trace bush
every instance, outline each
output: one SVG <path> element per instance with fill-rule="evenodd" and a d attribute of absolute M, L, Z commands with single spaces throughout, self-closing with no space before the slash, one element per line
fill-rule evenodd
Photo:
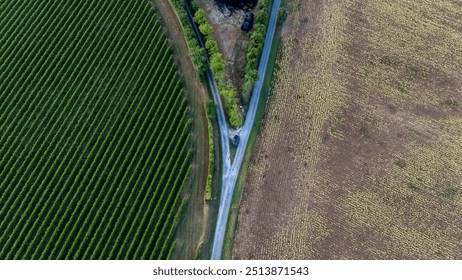
<path fill-rule="evenodd" d="M 213 121 L 214 120 L 216 119 L 216 106 L 212 99 L 207 99 L 205 102 L 205 110 L 208 118 Z"/>
<path fill-rule="evenodd" d="M 225 102 L 226 107 L 229 107 L 235 101 L 236 91 L 233 87 L 222 87 L 220 91 L 220 93 L 223 97 Z"/>
<path fill-rule="evenodd" d="M 240 115 L 239 112 L 236 102 L 234 102 L 231 107 L 231 109 L 229 113 L 230 122 L 231 126 L 235 127 L 239 127 L 242 126 L 243 122 L 243 120 Z"/>
<path fill-rule="evenodd" d="M 205 43 L 205 46 L 209 52 L 210 53 L 218 53 L 218 46 L 216 41 L 215 40 L 207 39 Z"/>
<path fill-rule="evenodd" d="M 207 38 L 211 37 L 212 33 L 212 27 L 208 24 L 201 24 L 200 26 L 199 24 L 199 29 L 202 34 Z"/>
<path fill-rule="evenodd" d="M 287 17 L 287 12 L 285 8 L 281 8 L 278 13 L 278 23 L 277 23 L 279 26 L 283 24 L 286 21 Z"/>
<path fill-rule="evenodd" d="M 195 12 L 194 16 L 194 20 L 199 26 L 204 25 L 209 25 L 206 12 L 201 8 L 200 8 Z"/>
<path fill-rule="evenodd" d="M 263 34 L 266 33 L 266 25 L 261 23 L 256 23 L 254 26 L 253 31 L 256 32 Z"/>
<path fill-rule="evenodd" d="M 250 101 L 250 96 L 253 86 L 258 79 L 258 71 L 255 69 L 249 69 L 245 74 L 245 81 L 243 87 L 243 98 L 244 103 L 248 104 Z"/>
<path fill-rule="evenodd" d="M 199 47 L 199 46 L 195 46 L 191 48 L 189 53 L 192 61 L 195 66 L 196 66 L 197 70 L 197 71 L 200 75 L 204 74 L 207 68 L 206 56 L 206 52 L 205 49 Z"/>
<path fill-rule="evenodd" d="M 225 63 L 220 53 L 214 53 L 210 58 L 210 68 L 213 73 L 218 81 L 218 84 L 223 84 L 224 82 L 224 73 Z"/>
<path fill-rule="evenodd" d="M 250 38 L 250 40 L 254 45 L 255 48 L 259 48 L 260 51 L 260 53 L 263 46 L 264 41 L 265 37 L 264 39 L 265 34 L 256 32 L 253 32 Z"/>
<path fill-rule="evenodd" d="M 196 0 L 191 0 L 190 3 L 191 3 L 191 7 L 194 12 L 198 10 L 199 8 L 200 10 L 200 3 Z"/>

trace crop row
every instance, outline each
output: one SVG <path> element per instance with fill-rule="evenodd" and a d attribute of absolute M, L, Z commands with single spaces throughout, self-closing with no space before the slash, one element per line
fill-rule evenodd
<path fill-rule="evenodd" d="M 149 1 L 139 0 L 128 1 L 118 0 L 109 2 L 100 0 L 82 1 L 73 0 L 65 1 L 50 0 L 30 1 L 6 0 L 0 4 L 0 172 L 0 259 L 112 259 L 169 258 L 173 254 L 175 229 L 184 203 L 183 191 L 191 170 L 190 121 L 183 86 L 178 76 L 169 45 Z"/>

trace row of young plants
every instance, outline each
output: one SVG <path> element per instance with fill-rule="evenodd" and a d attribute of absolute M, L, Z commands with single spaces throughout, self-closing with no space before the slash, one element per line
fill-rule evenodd
<path fill-rule="evenodd" d="M 13 187 L 18 184 L 22 185 L 35 184 L 35 183 L 30 182 L 30 178 L 35 178 L 36 182 L 40 178 L 40 174 L 33 175 L 28 178 L 21 175 L 32 168 L 36 171 L 41 170 L 42 174 L 45 170 L 48 174 L 54 168 L 48 168 L 47 165 L 43 166 L 43 164 L 56 164 L 60 162 L 47 160 L 47 157 L 36 157 L 35 153 L 44 154 L 48 154 L 50 158 L 53 154 L 49 155 L 48 151 L 56 145 L 60 135 L 67 135 L 72 131 L 69 129 L 73 128 L 72 133 L 79 133 L 76 135 L 82 135 L 87 131 L 77 129 L 73 126 L 66 126 L 62 125 L 59 127 L 49 126 L 51 119 L 55 119 L 57 115 L 60 118 L 66 118 L 66 115 L 62 112 L 74 111 L 66 106 L 63 108 L 53 110 L 53 115 L 41 120 L 48 121 L 47 123 L 38 124 L 41 126 L 46 125 L 45 129 L 40 129 L 40 135 L 45 136 L 44 141 L 40 141 L 32 142 L 35 147 L 27 147 L 23 149 L 19 149 L 21 153 L 18 155 L 13 153 L 10 159 L 12 160 L 16 159 L 14 166 L 14 170 L 21 172 L 13 172 L 9 170 L 10 174 L 15 174 L 15 176 L 11 182 L 8 177 L 2 182 L 9 183 L 9 185 L 15 192 L 18 189 Z M 37 139 L 37 130 L 26 130 L 27 135 L 20 140 L 22 141 L 26 140 Z M 47 133 L 56 128 L 60 129 L 51 135 L 52 139 L 48 141 Z M 98 95 L 94 95 L 92 98 L 91 103 L 97 103 L 101 100 L 102 96 L 97 100 L 94 98 Z M 41 106 L 33 106 L 39 109 L 48 108 L 48 106 Z M 76 102 L 75 101 L 71 106 L 78 106 L 83 104 Z M 80 107 L 81 110 L 73 112 L 78 115 L 84 107 Z M 64 101 L 74 100 L 72 97 L 67 99 L 61 99 Z M 68 139 L 68 141 L 75 138 L 79 139 L 74 135 Z M 84 96 L 79 94 L 75 94 L 71 97 Z M 28 123 L 29 119 L 23 119 L 22 122 Z M 89 90 L 86 85 L 83 90 Z M 47 185 L 47 183 L 42 181 L 42 185 Z M 78 87 L 83 84 L 81 80 Z M 61 168 L 66 164 L 60 164 Z M 42 160 L 39 162 L 33 161 L 35 160 Z M 32 150 L 36 152 L 33 153 L 29 152 Z M 26 101 L 26 105 L 31 104 Z M 16 127 L 25 127 L 20 125 Z M 15 181 L 15 179 L 19 180 L 21 181 Z M 127 57 L 123 57 L 122 60 Z M 124 69 L 122 66 L 120 69 Z M 79 143 L 78 141 L 73 143 Z M 95 127 L 90 129 L 95 129 Z M 92 96 L 90 95 L 86 97 Z"/>
<path fill-rule="evenodd" d="M 18 151 L 22 154 L 14 156 L 3 149 L 7 149 L 11 152 L 15 151 L 14 146 L 10 146 L 5 142 L 2 143 L 2 159 L 9 159 L 9 162 L 15 160 L 19 155 L 20 159 L 16 164 L 31 163 L 21 158 L 21 156 L 31 149 L 36 150 L 36 145 L 44 145 L 46 142 L 46 132 L 55 127 L 49 119 L 59 116 L 59 122 L 67 116 L 62 113 L 74 108 L 65 106 L 80 106 L 82 102 L 80 98 L 79 103 L 70 103 L 75 99 L 66 97 L 66 91 L 57 92 L 58 96 L 43 95 L 35 93 L 48 88 L 52 84 L 59 88 L 69 88 L 86 91 L 90 89 L 84 81 L 94 79 L 95 73 L 82 70 L 75 74 L 79 78 L 74 80 L 69 80 L 65 78 L 72 73 L 76 69 L 70 68 L 63 68 L 52 67 L 48 64 L 35 61 L 42 59 L 40 54 L 34 57 L 29 56 L 23 60 L 21 65 L 40 65 L 41 70 L 47 65 L 47 70 L 42 73 L 38 70 L 33 77 L 33 72 L 25 77 L 25 72 L 4 71 L 13 74 L 21 73 L 22 77 L 26 82 L 20 83 L 12 76 L 9 78 L 11 86 L 5 89 L 5 94 L 9 94 L 6 99 L 12 99 L 11 102 L 3 102 L 7 107 L 2 109 L 9 113 L 8 117 L 12 117 L 10 122 L 9 118 L 2 126 L 7 126 L 11 130 L 5 131 L 5 135 L 18 135 L 23 133 L 27 133 L 25 137 L 20 140 L 19 145 L 27 145 Z M 60 64 L 77 63 L 75 52 L 72 56 L 69 50 L 78 51 L 77 56 L 85 56 L 89 54 L 88 48 L 91 48 L 91 44 L 86 48 L 79 48 L 76 46 L 71 49 L 67 49 L 64 55 L 59 58 Z M 38 138 L 32 137 L 33 133 L 37 133 L 36 129 L 30 129 L 30 127 L 41 127 L 40 141 L 32 142 Z M 22 90 L 34 94 L 17 94 L 24 85 L 25 83 L 28 88 Z M 94 61 L 90 67 L 107 67 L 100 64 L 95 64 L 97 60 L 92 60 Z M 57 52 L 56 47 L 46 50 L 50 52 Z M 20 175 L 21 172 L 11 172 L 14 170 L 10 170 L 11 174 Z M 97 55 L 102 55 L 104 51 L 102 48 Z M 36 104 L 32 111 L 29 104 Z M 29 124 L 23 127 L 20 122 Z M 83 95 L 76 95 L 72 97 L 83 97 Z M 96 36 L 99 34 L 89 34 L 89 36 Z M 35 146 L 30 149 L 29 144 Z M 7 181 L 3 176 L 2 181 Z M 42 110 L 47 107 L 49 110 Z M 22 61 L 19 58 L 18 63 Z M 96 38 L 93 42 L 97 42 Z M 14 169 L 18 171 L 22 170 Z"/>
<path fill-rule="evenodd" d="M 1 246 L 0 259 L 62 259 L 85 258 L 100 259 L 106 256 L 164 258 L 170 257 L 174 249 L 173 232 L 181 210 L 182 191 L 190 172 L 189 125 L 186 101 L 167 41 L 148 3 L 142 0 L 105 2 L 100 0 L 86 1 L 37 1 L 29 2 L 9 0 L 1 3 L 0 38 L 3 48 L 0 57 L 0 75 L 9 82 L 0 84 L 0 114 L 2 134 L 0 138 L 0 216 Z M 147 228 L 156 228 L 156 237 L 145 238 Z M 20 10 L 30 16 L 18 17 Z"/>
<path fill-rule="evenodd" d="M 103 190 L 107 192 L 101 191 L 94 201 L 99 201 L 97 204 L 100 209 L 112 209 L 111 211 L 97 211 L 99 208 L 90 209 L 90 213 L 81 224 L 85 225 L 80 227 L 76 235 L 79 242 L 74 242 L 68 252 L 61 251 L 62 256 L 57 257 L 67 259 L 75 257 L 81 258 L 82 249 L 87 249 L 87 254 L 89 246 L 97 249 L 101 247 L 94 247 L 96 240 L 105 240 L 109 236 L 103 234 L 103 225 L 107 226 L 109 224 L 101 223 L 114 215 L 119 216 L 117 212 L 113 210 L 117 208 L 118 202 L 110 199 L 112 196 L 120 197 L 122 201 L 127 201 L 127 195 L 134 190 L 125 191 L 122 187 L 115 190 L 108 188 L 110 186 L 100 178 L 96 183 Z M 133 174 L 131 170 L 135 167 L 133 163 L 136 162 L 141 163 L 138 159 L 142 153 L 140 147 L 144 147 L 148 139 L 140 133 L 136 135 L 134 140 L 125 141 L 125 143 L 137 143 L 137 145 L 124 145 L 122 149 L 122 155 L 127 154 L 127 156 L 121 156 L 116 159 L 116 165 L 119 170 L 127 170 L 124 172 L 114 171 L 118 169 L 113 168 L 110 172 L 108 177 L 115 177 L 114 182 L 119 185 L 131 185 L 135 186 Z M 146 129 L 140 131 L 150 131 L 155 125 L 152 119 L 146 120 L 146 118 L 140 117 L 144 122 L 149 124 Z M 154 128 L 155 133 L 160 133 Z M 126 178 L 132 179 L 127 182 Z M 104 238 L 99 237 L 100 233 Z M 176 139 L 171 139 L 175 143 Z M 128 149 L 128 153 L 123 151 Z M 93 251 L 94 254 L 99 251 Z M 172 122 L 173 125 L 178 123 Z M 76 244 L 79 246 L 77 250 Z M 92 217 L 90 222 L 89 217 Z M 158 150 L 156 147 L 152 148 Z"/>
<path fill-rule="evenodd" d="M 21 157 L 24 156 L 34 157 L 34 154 L 29 152 L 32 150 L 35 151 L 40 151 L 44 147 L 45 143 L 49 144 L 48 141 L 30 141 L 33 139 L 37 139 L 37 130 L 31 129 L 33 130 L 27 129 L 29 130 L 25 130 L 26 136 L 21 139 L 21 144 L 26 140 L 35 145 L 32 147 L 23 147 L 19 149 L 11 148 L 16 146 L 6 145 L 12 153 L 12 157 L 8 155 L 8 151 L 2 154 L 7 156 L 2 158 L 2 161 L 8 158 L 12 160 L 7 162 L 7 164 L 14 163 L 13 168 L 17 171 L 21 172 L 11 172 L 13 169 L 7 170 L 11 173 L 8 174 L 15 174 L 11 183 L 10 181 L 9 187 L 14 191 L 25 191 L 25 189 L 17 188 L 13 187 L 18 184 L 24 184 L 25 181 L 20 181 L 20 183 L 13 179 L 23 180 L 28 179 L 21 175 L 29 168 L 26 167 L 36 167 L 34 168 L 43 167 L 39 164 L 35 163 L 29 159 Z M 52 118 L 58 117 L 60 118 L 64 116 L 64 114 L 62 114 L 63 110 L 68 111 L 70 104 L 73 106 L 77 104 L 77 102 L 72 102 L 58 110 L 54 110 L 53 114 L 47 118 L 42 118 L 42 121 L 48 121 Z M 46 137 L 46 131 L 49 131 L 54 128 L 58 128 L 58 126 L 49 126 L 50 123 L 42 122 L 41 124 L 37 124 L 37 126 L 46 128 L 40 130 L 40 135 Z M 32 114 L 19 114 L 21 122 L 18 124 L 25 123 L 30 123 L 28 117 Z M 31 103 L 37 104 L 26 99 L 26 102 L 21 102 L 21 106 L 29 107 Z M 14 128 L 20 128 L 23 130 L 20 132 L 13 132 L 13 134 L 22 134 L 25 127 L 22 125 L 15 125 Z M 69 101 L 76 100 L 72 97 L 80 96 L 76 94 L 70 98 L 64 99 L 53 99 L 56 100 Z M 39 109 L 48 106 L 40 105 L 40 103 L 33 107 L 35 108 L 34 112 Z M 62 133 L 60 132 L 52 134 L 52 138 Z M 7 178 L 1 181 L 6 183 L 10 180 Z M 12 132 L 7 132 L 6 135 L 10 134 Z M 16 154 L 16 152 L 20 151 L 20 154 Z M 40 144 L 40 148 L 37 148 L 39 144 Z M 17 197 L 13 195 L 9 197 Z M 65 126 L 60 126 L 61 129 Z M 49 98 L 45 100 L 48 102 Z M 43 140 L 47 140 L 44 137 Z M 24 165 L 27 163 L 29 165 Z"/>
<path fill-rule="evenodd" d="M 207 99 L 204 105 L 206 114 L 208 131 L 208 135 L 209 149 L 208 153 L 209 161 L 208 172 L 206 182 L 205 193 L 205 197 L 204 195 L 205 200 L 211 200 L 212 190 L 213 176 L 215 168 L 215 158 L 214 139 L 213 126 L 213 122 L 216 118 L 216 107 L 212 99 Z"/>
<path fill-rule="evenodd" d="M 148 155 L 148 159 L 146 163 L 151 162 L 152 166 L 165 166 L 165 169 L 159 168 L 151 168 L 145 178 L 144 183 L 139 176 L 134 185 L 141 185 L 140 191 L 127 191 L 127 194 L 123 193 L 124 198 L 129 194 L 127 201 L 134 206 L 131 208 L 119 208 L 121 205 L 117 208 L 117 216 L 133 217 L 129 219 L 114 219 L 105 227 L 104 231 L 97 231 L 110 240 L 116 240 L 114 244 L 122 244 L 127 239 L 122 237 L 128 235 L 132 223 L 141 224 L 136 221 L 146 213 L 151 201 L 157 201 L 157 205 L 163 203 L 160 199 L 159 193 L 169 187 L 160 180 L 161 176 L 165 177 L 165 172 L 168 172 L 177 158 L 180 145 L 187 145 L 186 141 L 176 141 L 177 144 L 172 152 L 172 145 L 163 145 L 157 149 L 151 149 Z M 112 259 L 116 257 L 116 250 L 121 246 L 115 246 L 111 247 L 106 243 L 100 241 L 104 240 L 98 238 L 99 242 L 96 247 L 101 249 L 100 259 L 108 258 L 113 255 Z M 171 138 L 173 142 L 187 134 L 187 126 L 181 131 L 177 126 L 175 135 Z M 158 187 L 153 194 L 147 193 L 151 181 L 159 182 Z M 82 258 L 87 258 L 94 259 L 98 258 L 98 254 L 93 253 L 87 256 L 90 252 L 86 251 Z M 186 116 L 184 114 L 180 122 L 181 124 Z M 138 227 L 137 232 L 146 229 Z M 158 140 L 156 140 L 155 147 L 158 143 Z M 173 124 L 177 124 L 176 120 Z M 172 129 L 169 130 L 171 134 Z M 122 232 L 120 234 L 115 232 Z"/>
<path fill-rule="evenodd" d="M 188 149 L 189 143 L 189 135 L 181 134 L 179 136 L 181 140 L 175 149 L 175 159 L 166 153 L 162 157 L 171 159 L 165 167 L 165 169 L 160 168 L 153 178 L 154 181 L 159 183 L 160 188 L 156 190 L 153 197 L 155 201 L 162 202 L 154 204 L 149 202 L 152 200 L 145 196 L 141 199 L 141 203 L 139 209 L 143 209 L 143 211 L 134 211 L 128 215 L 132 217 L 133 223 L 138 223 L 141 225 L 135 228 L 126 223 L 122 226 L 121 230 L 131 237 L 130 239 L 123 239 L 123 243 L 119 246 L 117 251 L 111 250 L 110 254 L 110 258 L 124 259 L 125 258 L 140 258 L 135 256 L 141 249 L 145 250 L 152 247 L 147 245 L 144 248 L 136 246 L 137 243 L 147 244 L 147 236 L 152 236 L 154 228 L 159 226 L 162 221 L 158 218 L 168 207 L 168 195 L 176 191 L 171 181 L 171 178 L 181 177 L 181 172 L 179 167 L 185 165 L 189 166 L 189 158 L 186 162 L 180 155 L 184 155 Z M 189 123 L 183 128 L 179 128 L 184 131 L 189 128 Z M 157 222 L 152 224 L 151 220 L 154 216 Z M 171 171 L 175 170 L 179 173 L 168 172 L 167 170 Z M 133 242 L 127 243 L 128 240 Z"/>

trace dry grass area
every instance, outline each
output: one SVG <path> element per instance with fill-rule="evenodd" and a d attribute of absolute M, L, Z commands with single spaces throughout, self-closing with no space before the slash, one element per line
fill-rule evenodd
<path fill-rule="evenodd" d="M 462 257 L 462 2 L 455 0 L 293 0 L 288 5 L 289 17 L 284 27 L 276 75 L 261 131 L 254 150 L 250 170 L 241 205 L 233 255 L 234 259 L 458 259 Z"/>

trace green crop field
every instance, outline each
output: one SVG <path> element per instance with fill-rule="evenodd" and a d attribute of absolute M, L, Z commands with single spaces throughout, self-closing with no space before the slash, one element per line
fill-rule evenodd
<path fill-rule="evenodd" d="M 184 201 L 182 193 L 191 169 L 190 132 L 187 100 L 175 66 L 170 48 L 149 0 L 65 0 L 3 0 L 0 4 L 0 259 L 168 259 L 175 248 L 174 231 Z"/>

